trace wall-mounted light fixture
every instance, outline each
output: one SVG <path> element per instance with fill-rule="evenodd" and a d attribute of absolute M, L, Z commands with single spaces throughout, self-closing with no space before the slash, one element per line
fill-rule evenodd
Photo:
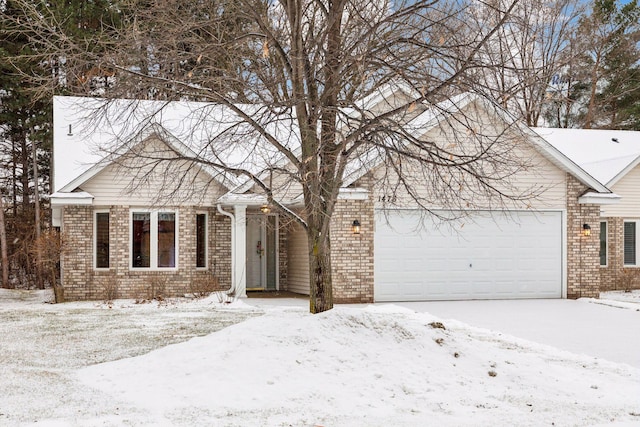
<path fill-rule="evenodd" d="M 584 223 L 582 227 L 582 234 L 585 236 L 590 236 L 591 234 L 591 228 L 588 224 Z"/>
<path fill-rule="evenodd" d="M 360 234 L 361 229 L 361 225 L 359 221 L 360 220 L 354 220 L 352 223 L 352 230 L 353 234 Z"/>
<path fill-rule="evenodd" d="M 260 211 L 264 214 L 269 214 L 271 210 L 271 208 L 266 204 L 265 204 L 260 207 Z"/>

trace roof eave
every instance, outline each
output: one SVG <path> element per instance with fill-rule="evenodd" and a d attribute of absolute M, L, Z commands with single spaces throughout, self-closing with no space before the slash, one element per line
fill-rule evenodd
<path fill-rule="evenodd" d="M 77 192 L 71 193 L 61 192 L 57 192 L 50 195 L 50 202 L 52 207 L 64 206 L 73 205 L 78 205 L 83 206 L 92 205 L 94 197 L 92 194 L 85 192 Z"/>
<path fill-rule="evenodd" d="M 621 197 L 614 193 L 606 193 L 588 192 L 578 198 L 578 203 L 581 204 L 610 205 L 620 203 Z"/>

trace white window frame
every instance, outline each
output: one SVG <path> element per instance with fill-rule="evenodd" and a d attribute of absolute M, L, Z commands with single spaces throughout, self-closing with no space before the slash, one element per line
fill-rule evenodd
<path fill-rule="evenodd" d="M 195 223 L 196 227 L 195 231 L 196 243 L 196 255 L 195 260 L 196 270 L 203 271 L 208 269 L 209 265 L 209 214 L 204 211 L 196 211 L 196 219 Z M 205 265 L 202 267 L 197 266 L 197 240 L 198 236 L 197 229 L 197 215 L 204 215 L 205 219 L 204 238 L 204 247 Z"/>
<path fill-rule="evenodd" d="M 601 242 L 603 236 L 602 235 L 601 230 L 602 232 L 602 225 L 604 222 L 605 226 L 605 232 L 604 236 L 605 242 L 605 262 L 604 264 L 600 263 L 600 259 L 599 261 L 599 265 L 604 268 L 608 266 L 608 257 L 609 253 L 608 246 L 608 234 L 609 230 L 608 221 L 604 220 L 602 220 L 599 225 L 600 227 L 600 240 Z"/>
<path fill-rule="evenodd" d="M 110 270 L 112 261 L 109 255 L 109 267 L 97 267 L 97 215 L 106 213 L 109 214 L 109 246 L 111 246 L 110 242 L 111 228 L 111 214 L 109 209 L 98 209 L 94 210 L 93 217 L 93 250 L 92 248 L 93 256 L 93 264 L 94 270 L 99 271 L 106 271 Z"/>
<path fill-rule="evenodd" d="M 622 259 L 624 267 L 640 267 L 640 220 L 626 220 L 626 218 L 623 222 L 622 237 L 622 255 L 623 259 Z M 636 234 L 635 239 L 636 253 L 636 257 L 635 264 L 628 264 L 624 262 L 625 255 L 624 248 L 625 250 L 624 237 L 624 225 L 628 223 L 636 223 Z"/>
<path fill-rule="evenodd" d="M 131 208 L 129 212 L 129 269 L 133 271 L 177 271 L 179 267 L 179 214 L 177 210 L 169 208 L 165 209 Z M 150 225 L 151 229 L 150 240 L 150 267 L 133 267 L 133 213 L 150 213 Z M 173 213 L 175 217 L 175 267 L 157 267 L 158 245 L 158 213 Z"/>

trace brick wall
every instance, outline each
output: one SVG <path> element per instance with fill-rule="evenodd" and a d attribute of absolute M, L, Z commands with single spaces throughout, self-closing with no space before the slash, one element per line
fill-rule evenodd
<path fill-rule="evenodd" d="M 374 227 L 373 202 L 370 194 L 366 200 L 350 199 L 339 199 L 336 204 L 331 223 L 331 257 L 334 302 L 339 303 L 360 303 L 373 302 L 373 273 L 373 249 Z M 357 219 L 361 224 L 361 234 L 352 234 L 352 222 Z"/>
<path fill-rule="evenodd" d="M 624 218 L 619 217 L 600 218 L 607 221 L 607 266 L 600 266 L 600 291 L 619 290 L 624 290 L 628 286 L 631 288 L 640 289 L 640 278 L 630 283 L 624 283 L 625 276 L 630 275 L 640 276 L 640 270 L 636 267 L 624 267 Z"/>
<path fill-rule="evenodd" d="M 600 266 L 601 291 L 612 290 L 616 289 L 618 276 L 623 269 L 623 218 L 608 217 L 610 218 L 600 218 L 607 221 L 607 266 Z"/>
<path fill-rule="evenodd" d="M 578 204 L 578 198 L 589 188 L 567 173 L 567 298 L 573 299 L 583 297 L 599 298 L 600 280 L 599 253 L 599 233 L 600 211 L 599 205 L 587 204 Z M 591 228 L 591 236 L 584 236 L 582 232 L 583 224 L 588 224 Z"/>
<path fill-rule="evenodd" d="M 63 212 L 63 226 L 65 247 L 61 256 L 62 276 L 62 283 L 65 290 L 65 298 L 69 300 L 98 300 L 106 298 L 107 291 L 115 286 L 118 298 L 128 298 L 145 299 L 152 296 L 152 290 L 166 297 L 181 296 L 190 293 L 192 289 L 191 284 L 194 279 L 217 277 L 220 288 L 227 289 L 231 282 L 231 258 L 230 227 L 229 218 L 217 214 L 213 209 L 208 211 L 208 268 L 204 270 L 196 270 L 196 233 L 196 212 L 204 212 L 193 207 L 181 207 L 178 211 L 178 269 L 174 271 L 147 271 L 130 269 L 130 221 L 129 206 L 116 206 L 106 207 L 110 214 L 110 268 L 106 270 L 93 270 L 93 207 L 67 206 Z"/>
<path fill-rule="evenodd" d="M 61 259 L 61 280 L 64 287 L 65 298 L 71 300 L 81 300 L 92 299 L 94 292 L 87 284 L 91 282 L 93 267 L 93 244 L 92 240 L 93 232 L 93 211 L 91 207 L 81 206 L 69 206 L 64 209 L 63 216 L 63 231 Z"/>

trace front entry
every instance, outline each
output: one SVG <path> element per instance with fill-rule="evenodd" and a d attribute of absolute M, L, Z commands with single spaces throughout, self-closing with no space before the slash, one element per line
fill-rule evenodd
<path fill-rule="evenodd" d="M 277 215 L 247 215 L 247 244 L 246 248 L 247 252 L 246 258 L 247 266 L 247 279 L 246 284 L 247 290 L 277 290 L 278 286 L 277 279 L 277 270 L 278 248 L 276 236 L 277 236 Z"/>

